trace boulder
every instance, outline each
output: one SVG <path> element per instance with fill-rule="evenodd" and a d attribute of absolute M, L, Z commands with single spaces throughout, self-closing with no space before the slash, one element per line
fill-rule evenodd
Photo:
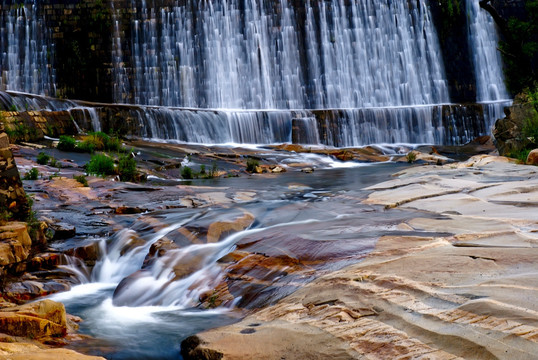
<path fill-rule="evenodd" d="M 60 222 L 60 223 L 49 224 L 49 229 L 53 230 L 53 235 L 52 239 L 55 240 L 67 239 L 75 236 L 76 234 L 76 230 L 75 226 L 65 223 Z"/>
<path fill-rule="evenodd" d="M 533 149 L 528 155 L 526 162 L 527 165 L 538 165 L 538 149 Z"/>
<path fill-rule="evenodd" d="M 27 259 L 31 248 L 32 242 L 27 230 L 27 226 L 26 223 L 20 222 L 12 222 L 0 227 L 0 266 L 7 266 L 22 262 Z"/>
<path fill-rule="evenodd" d="M 530 140 L 526 138 L 522 133 L 524 127 L 527 119 L 538 117 L 538 114 L 532 103 L 516 103 L 512 106 L 505 108 L 505 118 L 496 121 L 493 131 L 495 145 L 502 156 L 509 156 L 520 152 L 530 144 Z"/>
<path fill-rule="evenodd" d="M 0 309 L 0 332 L 13 336 L 27 337 L 33 339 L 42 339 L 50 337 L 64 337 L 67 333 L 66 312 L 63 304 L 50 300 L 40 301 L 19 306 Z"/>

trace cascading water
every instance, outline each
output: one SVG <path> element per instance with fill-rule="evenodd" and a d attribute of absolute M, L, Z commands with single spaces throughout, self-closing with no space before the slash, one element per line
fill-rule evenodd
<path fill-rule="evenodd" d="M 466 8 L 468 19 L 468 32 L 469 44 L 472 52 L 476 81 L 477 101 L 485 103 L 486 121 L 486 127 L 492 126 L 495 120 L 503 117 L 504 107 L 508 106 L 512 103 L 504 82 L 504 78 L 502 61 L 500 52 L 498 48 L 499 37 L 495 23 L 492 17 L 484 10 L 480 8 L 479 0 L 466 0 Z"/>
<path fill-rule="evenodd" d="M 0 15 L 0 47 L 1 51 L 0 58 L 0 89 L 20 91 L 36 94 L 55 95 L 55 77 L 54 70 L 51 65 L 54 50 L 48 38 L 49 34 L 43 18 L 39 15 L 38 2 L 34 1 L 2 8 Z"/>
<path fill-rule="evenodd" d="M 504 76 L 502 70 L 502 60 L 498 45 L 499 40 L 495 23 L 492 17 L 484 10 L 480 8 L 479 0 L 466 0 L 466 8 L 468 16 L 468 30 L 469 42 L 472 51 L 476 77 L 477 95 L 477 101 L 482 102 L 489 101 L 506 100 L 510 99 L 504 83 Z"/>
<path fill-rule="evenodd" d="M 436 34 L 426 2 L 356 0 L 308 1 L 304 7 L 296 7 L 286 0 L 276 3 L 266 0 L 200 2 L 190 0 L 177 3 L 167 11 L 147 6 L 146 2 L 132 1 L 132 7 L 138 10 L 132 22 L 132 57 L 129 61 L 133 67 L 134 102 L 138 104 L 209 108 L 254 109 L 347 108 L 434 104 L 450 102 Z M 124 101 L 124 92 L 117 90 L 116 101 Z M 118 89 L 124 89 L 129 84 L 118 84 Z M 123 82 L 127 78 L 116 78 Z"/>

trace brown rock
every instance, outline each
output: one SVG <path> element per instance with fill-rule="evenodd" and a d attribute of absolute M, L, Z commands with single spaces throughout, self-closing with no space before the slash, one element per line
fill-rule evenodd
<path fill-rule="evenodd" d="M 0 356 L 2 359 L 19 360 L 30 360 L 28 359 L 36 360 L 104 360 L 104 358 L 100 357 L 84 355 L 68 349 L 58 349 L 42 348 L 34 344 L 26 343 L 10 343 L 0 342 Z"/>
<path fill-rule="evenodd" d="M 53 236 L 53 240 L 66 239 L 73 237 L 76 235 L 76 230 L 75 226 L 65 223 L 60 223 L 49 224 L 49 228 L 54 232 Z"/>
<path fill-rule="evenodd" d="M 27 259 L 32 243 L 32 242 L 28 234 L 26 223 L 18 222 L 12 222 L 0 227 L 0 266 L 10 265 L 21 262 Z"/>
<path fill-rule="evenodd" d="M 67 332 L 66 317 L 65 308 L 63 304 L 50 300 L 43 300 L 37 302 L 10 308 L 0 309 L 0 331 L 8 335 L 25 337 L 35 339 L 41 339 L 51 337 L 65 336 Z"/>
<path fill-rule="evenodd" d="M 137 208 L 139 207 L 119 206 L 121 207 L 117 207 L 114 211 L 115 213 L 120 215 L 137 214 L 146 211 L 145 209 Z"/>
<path fill-rule="evenodd" d="M 526 160 L 526 164 L 529 165 L 538 165 L 538 149 L 533 149 L 529 154 Z"/>

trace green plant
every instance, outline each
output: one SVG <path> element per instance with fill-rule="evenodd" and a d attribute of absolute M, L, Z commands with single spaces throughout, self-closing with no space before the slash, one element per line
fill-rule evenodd
<path fill-rule="evenodd" d="M 39 221 L 37 218 L 36 213 L 32 209 L 34 202 L 33 198 L 29 195 L 26 195 L 29 211 L 28 215 L 26 219 L 26 222 L 28 226 L 28 231 L 31 238 L 31 239 L 35 240 L 36 238 L 37 233 L 40 229 L 41 226 Z"/>
<path fill-rule="evenodd" d="M 183 179 L 193 179 L 194 175 L 192 170 L 190 167 L 186 166 L 184 166 L 181 171 L 181 175 Z"/>
<path fill-rule="evenodd" d="M 83 185 L 83 186 L 88 187 L 89 185 L 85 175 L 73 175 L 73 178 Z"/>
<path fill-rule="evenodd" d="M 36 162 L 41 165 L 45 165 L 49 162 L 50 158 L 51 157 L 47 154 L 43 152 L 40 152 L 37 157 L 37 158 Z"/>
<path fill-rule="evenodd" d="M 416 161 L 416 153 L 412 151 L 410 152 L 406 155 L 406 158 L 408 163 L 412 163 Z"/>
<path fill-rule="evenodd" d="M 18 109 L 16 105 L 14 104 L 12 104 L 11 106 L 10 104 L 9 111 L 14 112 L 18 112 Z"/>
<path fill-rule="evenodd" d="M 122 181 L 135 181 L 137 172 L 136 167 L 136 162 L 134 158 L 129 154 L 119 155 L 118 172 Z"/>
<path fill-rule="evenodd" d="M 250 158 L 247 159 L 246 167 L 246 171 L 251 173 L 256 171 L 256 169 L 259 165 L 259 163 L 256 159 Z"/>
<path fill-rule="evenodd" d="M 123 147 L 120 139 L 116 137 L 108 137 L 108 139 L 109 140 L 105 141 L 105 150 L 109 151 L 120 152 L 125 150 Z"/>
<path fill-rule="evenodd" d="M 104 176 L 116 174 L 115 170 L 114 163 L 113 159 L 103 154 L 98 154 L 92 156 L 90 160 L 86 165 L 86 172 L 89 174 L 94 174 L 100 176 Z"/>
<path fill-rule="evenodd" d="M 73 138 L 68 136 L 62 135 L 59 140 L 57 147 L 58 151 L 59 150 L 68 152 L 75 151 L 77 144 L 76 140 Z"/>
<path fill-rule="evenodd" d="M 84 140 L 76 144 L 76 146 L 75 150 L 81 152 L 94 153 L 96 150 L 96 145 L 90 141 L 88 141 Z"/>
<path fill-rule="evenodd" d="M 0 224 L 4 224 L 12 218 L 13 214 L 9 211 L 5 209 L 4 209 L 0 211 Z"/>
<path fill-rule="evenodd" d="M 24 175 L 23 179 L 26 180 L 37 180 L 39 175 L 39 172 L 37 168 L 32 168 Z"/>
<path fill-rule="evenodd" d="M 211 170 L 209 172 L 209 177 L 212 178 L 216 177 L 218 173 L 217 161 L 213 161 L 212 164 Z"/>
<path fill-rule="evenodd" d="M 205 175 L 206 173 L 205 165 L 203 163 L 201 166 L 200 164 L 200 169 L 199 174 L 201 175 Z"/>
<path fill-rule="evenodd" d="M 57 167 L 59 170 L 61 167 L 61 163 L 57 161 L 57 159 L 53 157 L 51 157 L 49 163 L 50 166 L 53 167 Z"/>

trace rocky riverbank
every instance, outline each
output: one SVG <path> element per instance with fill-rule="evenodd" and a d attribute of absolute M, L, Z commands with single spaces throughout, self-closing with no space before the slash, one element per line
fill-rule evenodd
<path fill-rule="evenodd" d="M 26 191 L 31 195 L 43 234 L 40 241 L 29 242 L 25 223 L 9 223 L 10 247 L 14 255 L 3 282 L 4 341 L 0 349 L 5 355 L 22 357 L 43 348 L 43 357 L 52 356 L 47 346 L 74 346 L 85 353 L 101 354 L 75 333 L 78 318 L 67 315 L 61 304 L 48 301 L 24 305 L 27 301 L 68 289 L 89 279 L 89 273 L 108 249 L 99 244 L 126 229 L 137 233 L 121 246 L 121 255 L 142 247 L 145 258 L 137 272 L 127 274 L 114 290 L 113 306 L 151 305 L 152 290 L 142 286 L 140 295 L 132 295 L 137 283 L 164 265 L 171 266 L 172 280 L 165 285 L 168 293 L 203 267 L 212 245 L 245 231 L 232 250 L 210 266 L 226 275 L 198 294 L 193 306 L 198 309 L 235 307 L 247 318 L 235 324 L 202 332 L 183 341 L 182 349 L 185 359 L 366 358 L 428 357 L 433 358 L 526 358 L 536 350 L 537 332 L 535 265 L 538 227 L 534 213 L 538 204 L 536 167 L 516 165 L 506 158 L 481 155 L 459 164 L 451 160 L 473 153 L 489 153 L 494 148 L 486 136 L 463 147 L 380 148 L 376 147 L 337 149 L 291 145 L 251 149 L 165 144 L 133 140 L 125 144 L 135 152 L 138 170 L 148 179 L 146 183 L 133 183 L 88 176 L 86 185 L 72 178 L 84 174 L 90 154 L 63 152 L 50 147 L 50 142 L 12 146 L 21 174 L 37 168 L 39 180 L 24 180 Z M 390 181 L 379 184 L 374 174 L 385 170 L 322 170 L 351 165 L 361 167 L 372 161 L 403 169 L 409 161 L 427 165 L 402 170 Z M 190 167 L 194 171 L 215 163 L 217 179 L 181 179 L 181 168 Z M 56 166 L 35 163 L 40 151 L 56 159 Z M 175 229 L 145 248 L 148 238 L 171 226 Z M 248 160 L 255 160 L 254 174 L 246 172 Z M 172 223 L 187 216 L 191 218 L 183 226 Z M 182 250 L 191 246 L 194 252 L 184 255 Z M 18 307 L 39 306 L 40 311 Z M 82 355 L 67 351 L 72 358 Z"/>
<path fill-rule="evenodd" d="M 538 171 L 536 167 L 516 165 L 501 157 L 479 156 L 458 164 L 409 168 L 395 175 L 393 180 L 370 187 L 372 192 L 364 203 L 385 205 L 387 213 L 396 209 L 413 211 L 415 217 L 396 226 L 408 235 L 381 237 L 372 252 L 361 262 L 321 277 L 275 304 L 253 314 L 236 324 L 207 331 L 183 341 L 183 354 L 186 359 L 327 359 L 385 359 L 389 358 L 470 359 L 531 359 L 538 351 L 538 289 L 536 264 L 538 240 Z M 443 236 L 417 236 L 416 232 L 426 230 L 444 232 Z M 433 218 L 421 216 L 421 212 L 437 214 Z"/>

